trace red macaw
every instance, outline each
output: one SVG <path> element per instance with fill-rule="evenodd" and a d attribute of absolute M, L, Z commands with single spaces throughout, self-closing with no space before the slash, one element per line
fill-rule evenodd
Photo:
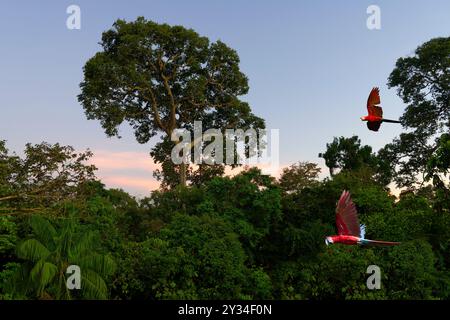
<path fill-rule="evenodd" d="M 401 123 L 400 121 L 385 119 L 383 117 L 383 112 L 381 106 L 379 106 L 380 102 L 379 89 L 378 87 L 374 87 L 371 91 L 368 98 L 367 105 L 368 112 L 368 116 L 361 117 L 361 121 L 367 121 L 367 125 L 368 129 L 374 131 L 378 131 L 380 127 L 382 122 L 397 123 Z"/>
<path fill-rule="evenodd" d="M 326 237 L 325 242 L 327 245 L 335 243 L 340 243 L 348 245 L 378 246 L 391 246 L 401 244 L 398 242 L 394 242 L 380 241 L 364 239 L 365 227 L 359 224 L 356 208 L 352 200 L 348 191 L 343 191 L 336 207 L 336 223 L 339 235 L 331 236 Z"/>

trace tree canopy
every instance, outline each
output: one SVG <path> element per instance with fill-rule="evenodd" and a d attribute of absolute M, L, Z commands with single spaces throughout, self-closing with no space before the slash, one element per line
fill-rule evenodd
<path fill-rule="evenodd" d="M 190 185 L 180 185 L 180 169 L 170 165 L 167 150 L 173 146 L 168 136 L 175 127 L 189 127 L 192 120 L 202 119 L 221 128 L 237 125 L 260 126 L 264 124 L 239 97 L 248 90 L 247 78 L 239 71 L 237 54 L 221 42 L 211 43 L 191 30 L 153 23 L 140 18 L 131 23 L 120 20 L 102 37 L 103 50 L 87 61 L 80 99 L 88 117 L 99 120 L 108 135 L 118 135 L 118 125 L 127 120 L 134 128 L 138 141 L 146 142 L 157 134 L 164 136 L 152 153 L 163 165 L 162 187 L 140 200 L 122 190 L 107 188 L 95 175 L 95 166 L 88 164 L 91 151 L 77 152 L 73 147 L 46 143 L 26 145 L 23 157 L 10 152 L 5 142 L 0 139 L 0 299 L 267 299 L 450 299 L 450 194 L 447 177 L 450 169 L 449 94 L 449 38 L 433 39 L 418 48 L 414 56 L 399 59 L 388 81 L 408 105 L 401 119 L 406 132 L 377 152 L 356 137 L 332 137 L 321 154 L 332 175 L 319 180 L 320 165 L 309 162 L 298 162 L 285 168 L 279 178 L 264 174 L 257 167 L 250 167 L 233 176 L 225 176 L 221 166 L 185 168 L 185 178 L 190 180 Z M 368 238 L 401 241 L 397 247 L 352 247 L 339 245 L 325 246 L 324 237 L 336 234 L 335 208 L 342 190 L 349 190 Z M 68 265 L 78 265 L 81 271 L 81 289 L 70 290 L 64 284 Z M 367 269 L 372 264 L 381 269 L 381 289 L 372 291 L 366 287 Z M 407 188 L 394 197 L 387 185 L 394 180 Z M 419 174 L 428 182 L 421 184 Z"/>
<path fill-rule="evenodd" d="M 264 121 L 253 114 L 248 104 L 239 98 L 249 90 L 247 77 L 240 70 L 238 53 L 220 41 L 210 42 L 208 38 L 201 36 L 191 29 L 152 22 L 141 17 L 133 22 L 118 20 L 114 23 L 113 28 L 103 33 L 101 43 L 103 50 L 88 60 L 84 68 L 84 81 L 80 84 L 81 93 L 78 97 L 85 111 L 87 118 L 99 120 L 108 136 L 119 136 L 118 127 L 125 121 L 133 128 L 138 143 L 146 143 L 157 134 L 162 134 L 162 143 L 167 143 L 175 129 L 181 128 L 193 131 L 194 121 L 202 121 L 205 128 L 264 128 Z M 186 163 L 177 167 L 180 177 L 179 183 L 186 184 Z M 170 157 L 165 148 L 159 148 L 166 151 L 158 157 L 154 161 L 166 164 L 164 173 L 170 174 L 163 156 Z"/>
<path fill-rule="evenodd" d="M 435 38 L 423 44 L 417 48 L 414 55 L 398 59 L 395 68 L 389 76 L 388 85 L 396 89 L 399 95 L 407 106 L 401 120 L 403 126 L 407 131 L 403 133 L 391 143 L 386 145 L 382 152 L 392 165 L 395 170 L 395 179 L 399 186 L 411 186 L 417 182 L 422 182 L 431 178 L 438 179 L 438 172 L 444 175 L 448 174 L 439 167 L 439 162 L 429 159 L 436 159 L 436 153 L 439 153 L 438 158 L 443 156 L 441 152 L 445 150 L 445 145 L 450 129 L 450 37 L 445 38 Z M 438 180 L 443 181 L 442 177 Z"/>

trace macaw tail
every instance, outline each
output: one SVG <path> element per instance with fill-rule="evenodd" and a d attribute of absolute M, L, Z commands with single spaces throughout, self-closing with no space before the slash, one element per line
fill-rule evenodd
<path fill-rule="evenodd" d="M 362 245 L 371 246 L 391 246 L 398 245 L 401 243 L 399 242 L 379 241 L 375 240 L 362 239 L 361 242 Z"/>
<path fill-rule="evenodd" d="M 401 121 L 395 120 L 384 119 L 381 121 L 385 122 L 392 123 L 401 123 Z"/>

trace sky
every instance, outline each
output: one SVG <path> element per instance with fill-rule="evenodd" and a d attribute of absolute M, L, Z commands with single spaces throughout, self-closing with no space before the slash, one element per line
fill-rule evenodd
<path fill-rule="evenodd" d="M 393 119 L 400 117 L 405 107 L 394 88 L 388 89 L 387 80 L 398 58 L 411 55 L 419 45 L 435 37 L 450 36 L 450 2 L 446 0 L 414 1 L 408 0 L 286 1 L 190 0 L 67 1 L 14 1 L 0 0 L 0 139 L 7 140 L 7 148 L 20 154 L 27 142 L 38 143 L 44 141 L 74 146 L 79 152 L 88 148 L 96 154 L 92 160 L 99 169 L 97 175 L 109 187 L 121 188 L 137 196 L 143 196 L 159 186 L 151 174 L 157 168 L 148 154 L 156 139 L 143 145 L 136 142 L 132 130 L 126 126 L 120 127 L 121 139 L 107 137 L 97 120 L 87 120 L 76 96 L 80 93 L 79 85 L 83 78 L 82 69 L 87 60 L 101 49 L 99 43 L 102 34 L 119 18 L 131 21 L 140 16 L 152 21 L 191 28 L 212 41 L 221 40 L 239 53 L 241 70 L 249 77 L 250 92 L 241 99 L 248 101 L 255 114 L 265 119 L 267 128 L 280 130 L 280 165 L 286 166 L 299 161 L 311 161 L 319 164 L 327 174 L 324 162 L 318 155 L 334 137 L 358 135 L 363 143 L 372 146 L 375 152 L 402 132 L 402 127 L 394 124 L 384 124 L 379 132 L 370 132 L 358 117 L 365 115 L 367 95 L 372 87 L 379 86 L 385 117 Z M 71 5 L 79 5 L 81 12 L 81 30 L 71 30 L 66 27 L 66 8 Z M 380 7 L 381 30 L 368 30 L 366 23 L 369 16 L 366 10 L 371 4 Z"/>

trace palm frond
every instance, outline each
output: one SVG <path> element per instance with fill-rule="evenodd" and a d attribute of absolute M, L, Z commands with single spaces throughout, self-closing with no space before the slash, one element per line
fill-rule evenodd
<path fill-rule="evenodd" d="M 92 253 L 92 254 L 82 257 L 77 261 L 82 270 L 87 269 L 94 271 L 99 274 L 105 276 L 110 275 L 114 273 L 116 269 L 116 265 L 113 259 L 109 256 L 100 254 Z"/>
<path fill-rule="evenodd" d="M 72 291 L 68 289 L 67 282 L 67 276 L 65 273 L 62 272 L 59 274 L 58 281 L 57 300 L 72 300 L 71 292 Z"/>
<path fill-rule="evenodd" d="M 58 272 L 57 266 L 51 263 L 44 260 L 39 260 L 32 269 L 30 273 L 30 278 L 33 283 L 37 284 L 37 292 L 39 296 L 45 289 L 49 283 L 53 280 L 55 276 Z"/>
<path fill-rule="evenodd" d="M 29 222 L 34 234 L 38 240 L 40 240 L 43 244 L 44 242 L 47 246 L 51 246 L 54 245 L 54 239 L 57 234 L 56 230 L 49 221 L 42 217 L 38 215 L 32 215 Z"/>
<path fill-rule="evenodd" d="M 98 233 L 90 231 L 90 232 L 85 233 L 81 238 L 75 245 L 72 252 L 73 256 L 82 256 L 88 253 L 90 254 L 98 245 L 99 241 L 98 237 Z"/>
<path fill-rule="evenodd" d="M 34 262 L 45 259 L 49 256 L 51 252 L 39 241 L 35 239 L 26 240 L 17 246 L 17 255 L 18 257 L 26 260 L 30 260 Z"/>
<path fill-rule="evenodd" d="M 83 270 L 82 273 L 81 289 L 83 294 L 83 297 L 87 299 L 104 300 L 108 298 L 108 292 L 106 284 L 104 280 L 96 273 L 89 270 Z"/>
<path fill-rule="evenodd" d="M 69 256 L 72 247 L 74 242 L 73 240 L 75 235 L 75 230 L 73 222 L 69 219 L 64 225 L 60 235 L 59 241 L 58 250 L 61 256 Z"/>

